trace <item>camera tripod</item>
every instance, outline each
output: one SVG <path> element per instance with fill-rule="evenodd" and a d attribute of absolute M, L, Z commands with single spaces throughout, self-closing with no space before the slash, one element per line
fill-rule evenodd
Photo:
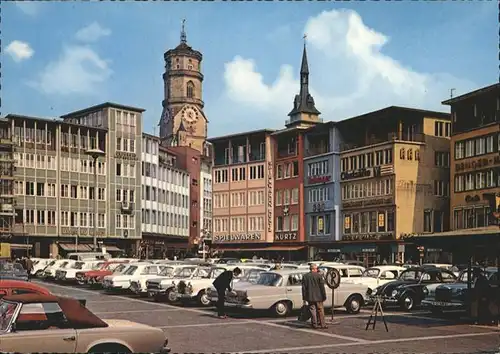
<path fill-rule="evenodd" d="M 368 329 L 371 324 L 374 331 L 376 325 L 377 319 L 377 315 L 378 317 L 379 313 L 385 326 L 386 332 L 389 332 L 382 306 L 381 300 L 380 296 L 376 296 L 375 299 L 375 303 L 365 329 L 365 330 L 369 330 Z"/>

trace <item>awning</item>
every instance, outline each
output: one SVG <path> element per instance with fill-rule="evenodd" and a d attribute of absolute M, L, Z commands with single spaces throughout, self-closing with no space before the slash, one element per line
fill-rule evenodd
<path fill-rule="evenodd" d="M 216 244 L 213 248 L 220 251 L 274 251 L 297 251 L 305 248 L 305 246 L 278 246 L 262 247 L 258 248 L 254 247 L 249 248 L 241 247 L 236 247 L 224 248 L 222 247 L 218 248 Z"/>
<path fill-rule="evenodd" d="M 119 252 L 123 250 L 118 247 L 114 245 L 104 245 L 101 247 L 106 249 L 106 251 Z"/>
<path fill-rule="evenodd" d="M 32 248 L 34 246 L 30 244 L 10 244 L 10 249 L 13 250 L 28 250 Z"/>
<path fill-rule="evenodd" d="M 89 252 L 93 251 L 93 247 L 89 245 L 85 244 L 78 244 L 78 248 L 74 247 L 77 245 L 70 243 L 60 243 L 58 244 L 61 249 L 68 252 L 76 252 L 74 251 L 83 252 Z"/>
<path fill-rule="evenodd" d="M 342 253 L 376 253 L 377 251 L 377 245 L 373 244 L 350 244 L 348 245 L 343 245 L 339 247 L 342 251 Z"/>

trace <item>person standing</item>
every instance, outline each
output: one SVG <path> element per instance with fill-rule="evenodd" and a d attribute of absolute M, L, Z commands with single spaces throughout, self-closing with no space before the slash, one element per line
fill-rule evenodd
<path fill-rule="evenodd" d="M 304 305 L 308 307 L 311 314 L 311 323 L 313 328 L 316 329 L 320 328 L 325 330 L 327 327 L 325 321 L 324 307 L 323 303 L 326 299 L 325 281 L 323 275 L 319 273 L 317 264 L 310 264 L 310 272 L 304 275 L 302 279 L 302 296 Z"/>
<path fill-rule="evenodd" d="M 483 273 L 480 268 L 474 268 L 473 273 L 475 279 L 474 288 L 475 298 L 477 305 L 477 322 L 482 325 L 491 324 L 490 312 L 489 307 L 491 288 L 488 280 Z"/>
<path fill-rule="evenodd" d="M 29 256 L 27 256 L 25 260 L 25 268 L 27 272 L 28 280 L 29 282 L 31 279 L 31 273 L 33 269 L 33 263 Z"/>
<path fill-rule="evenodd" d="M 231 292 L 232 290 L 231 284 L 234 276 L 238 277 L 241 273 L 241 269 L 237 267 L 232 270 L 227 270 L 222 273 L 214 280 L 213 285 L 217 291 L 218 297 L 216 305 L 217 310 L 219 318 L 224 319 L 227 317 L 225 311 L 225 305 L 224 307 L 225 300 L 225 296 L 226 290 Z"/>

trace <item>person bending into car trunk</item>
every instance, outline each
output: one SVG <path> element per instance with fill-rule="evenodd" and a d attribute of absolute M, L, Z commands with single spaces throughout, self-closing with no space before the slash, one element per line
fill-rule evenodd
<path fill-rule="evenodd" d="M 238 277 L 241 273 L 241 270 L 237 267 L 232 270 L 227 270 L 222 273 L 214 280 L 213 285 L 217 291 L 218 297 L 216 305 L 217 310 L 219 318 L 223 319 L 227 317 L 225 311 L 225 294 L 227 290 L 231 292 L 232 290 L 231 284 L 234 276 Z"/>
<path fill-rule="evenodd" d="M 326 301 L 326 296 L 325 281 L 323 275 L 318 272 L 318 266 L 315 264 L 310 264 L 310 272 L 304 275 L 302 279 L 302 296 L 304 305 L 308 306 L 311 314 L 311 323 L 313 328 L 316 329 L 320 328 L 325 330 L 327 327 L 325 321 L 324 307 L 323 302 Z"/>

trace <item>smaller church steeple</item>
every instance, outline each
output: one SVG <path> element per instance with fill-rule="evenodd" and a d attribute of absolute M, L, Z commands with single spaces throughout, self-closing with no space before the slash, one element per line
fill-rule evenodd
<path fill-rule="evenodd" d="M 306 40 L 307 36 L 303 35 L 304 43 L 303 51 L 300 74 L 300 90 L 299 94 L 295 96 L 294 103 L 294 107 L 288 115 L 291 118 L 287 126 L 296 125 L 302 123 L 315 123 L 319 122 L 319 118 L 320 112 L 316 109 L 314 100 L 312 96 L 309 92 L 309 69 L 307 57 Z"/>
<path fill-rule="evenodd" d="M 183 43 L 187 43 L 187 38 L 185 30 L 185 25 L 186 19 L 183 19 L 182 22 L 180 38 L 180 42 Z"/>

